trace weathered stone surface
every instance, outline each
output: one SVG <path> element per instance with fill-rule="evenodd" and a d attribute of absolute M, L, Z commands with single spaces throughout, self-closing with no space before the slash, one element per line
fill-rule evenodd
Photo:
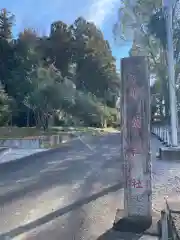
<path fill-rule="evenodd" d="M 121 65 L 122 73 L 122 95 L 121 100 L 122 108 L 121 106 L 122 114 L 122 146 L 121 151 L 124 164 L 125 192 L 124 207 L 127 216 L 135 216 L 136 221 L 137 220 L 136 216 L 146 217 L 144 219 L 151 218 L 151 211 L 152 207 L 151 198 L 151 166 L 150 143 L 150 94 L 149 79 L 146 60 L 144 57 L 131 57 L 122 59 Z"/>
<path fill-rule="evenodd" d="M 159 158 L 162 160 L 180 160 L 180 147 L 163 147 L 159 149 Z"/>
<path fill-rule="evenodd" d="M 117 212 L 114 224 L 113 229 L 122 232 L 129 232 L 138 234 L 142 234 L 144 233 L 148 235 L 158 236 L 160 235 L 158 227 L 158 223 L 160 218 L 158 213 L 152 212 L 152 217 L 136 216 L 128 217 L 124 216 L 123 212 L 121 211 L 117 211 Z"/>

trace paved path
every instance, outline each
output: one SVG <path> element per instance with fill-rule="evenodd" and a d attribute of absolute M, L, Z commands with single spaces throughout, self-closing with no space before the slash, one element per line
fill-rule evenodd
<path fill-rule="evenodd" d="M 122 163 L 119 157 L 120 143 L 119 134 L 109 134 L 111 135 L 100 137 L 93 137 L 88 140 L 84 140 L 87 145 L 78 140 L 73 142 L 71 148 L 66 148 L 45 157 L 38 158 L 32 158 L 32 161 L 15 163 L 6 166 L 4 169 L 0 168 L 0 204 L 1 208 L 0 217 L 0 239 L 4 239 L 5 235 L 9 235 L 16 240 L 50 240 L 62 239 L 71 240 L 92 240 L 103 239 L 114 240 L 123 238 L 114 237 L 109 230 L 112 226 L 117 208 L 122 207 L 123 200 L 122 179 L 121 173 Z M 163 208 L 163 199 L 167 194 L 170 197 L 178 198 L 180 182 L 180 163 L 155 160 L 155 154 L 161 144 L 154 138 L 152 138 L 153 168 L 153 209 L 158 212 Z M 137 239 L 151 239 L 146 237 L 141 238 L 138 236 L 135 238 L 129 236 L 128 240 Z M 103 237 L 97 238 L 101 235 Z"/>
<path fill-rule="evenodd" d="M 72 143 L 72 147 L 68 149 L 68 152 L 63 150 L 38 159 L 34 158 L 30 161 L 23 163 L 13 164 L 11 169 L 11 164 L 2 171 L 0 175 L 0 203 L 1 207 L 0 220 L 0 232 L 2 232 L 0 239 L 4 239 L 5 235 L 11 236 L 15 239 L 29 239 L 48 240 L 65 239 L 70 240 L 91 239 L 95 239 L 112 226 L 116 211 L 122 200 L 122 180 L 120 172 L 121 166 L 121 162 L 119 158 L 119 151 L 120 143 L 119 134 L 112 134 L 104 137 L 93 137 L 88 140 L 84 140 L 87 145 L 78 140 Z"/>
<path fill-rule="evenodd" d="M 10 148 L 4 152 L 0 154 L 0 164 L 3 163 L 12 161 L 16 161 L 18 159 L 34 154 L 40 152 L 49 151 L 46 149 L 16 149 Z"/>

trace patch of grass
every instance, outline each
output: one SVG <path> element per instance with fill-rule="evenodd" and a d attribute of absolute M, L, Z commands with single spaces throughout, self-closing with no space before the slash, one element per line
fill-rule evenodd
<path fill-rule="evenodd" d="M 0 137 L 1 139 L 6 138 L 4 139 L 11 138 L 32 138 L 36 136 L 49 135 L 63 134 L 60 132 L 55 129 L 50 129 L 46 131 L 43 131 L 34 127 L 21 127 L 23 128 L 17 127 L 0 127 Z"/>
<path fill-rule="evenodd" d="M 118 131 L 118 130 L 114 128 L 104 128 L 84 127 L 52 127 L 50 128 L 46 131 L 41 130 L 34 127 L 21 127 L 23 128 L 17 127 L 0 127 L 0 139 L 15 138 L 32 138 L 36 136 L 41 136 L 43 135 L 48 136 L 50 135 L 71 134 L 75 133 L 76 134 L 86 133 L 94 135 L 99 135 L 105 133 L 119 132 Z"/>
<path fill-rule="evenodd" d="M 43 144 L 43 148 L 47 149 L 58 148 L 62 147 L 63 145 L 63 147 L 66 146 L 66 147 L 70 144 L 66 142 L 65 143 L 55 144 L 52 146 L 50 143 L 48 144 L 49 143 Z"/>
<path fill-rule="evenodd" d="M 52 129 L 54 129 L 64 132 L 68 132 L 68 133 L 72 132 L 81 133 L 89 133 L 93 135 L 103 134 L 104 133 L 108 133 L 119 132 L 119 130 L 112 127 L 103 128 L 87 127 L 52 127 Z"/>
<path fill-rule="evenodd" d="M 113 133 L 117 132 L 118 134 L 119 130 L 118 129 L 111 127 L 107 127 L 109 128 L 103 128 L 102 131 L 108 133 Z"/>

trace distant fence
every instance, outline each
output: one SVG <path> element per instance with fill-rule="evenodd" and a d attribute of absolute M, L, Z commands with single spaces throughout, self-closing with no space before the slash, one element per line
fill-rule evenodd
<path fill-rule="evenodd" d="M 171 146 L 172 145 L 171 138 L 171 134 L 170 127 L 166 126 L 152 125 L 151 130 L 152 134 L 154 134 L 163 144 L 167 146 Z"/>

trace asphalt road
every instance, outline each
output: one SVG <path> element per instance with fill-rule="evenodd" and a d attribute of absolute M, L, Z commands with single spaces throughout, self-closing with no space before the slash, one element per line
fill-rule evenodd
<path fill-rule="evenodd" d="M 123 197 L 122 192 L 122 174 L 121 176 L 122 163 L 120 159 L 120 137 L 118 133 L 99 137 L 84 138 L 83 142 L 76 140 L 71 143 L 70 147 L 58 150 L 60 151 L 39 158 L 33 157 L 27 161 L 10 164 L 3 169 L 1 167 L 0 174 L 0 239 L 9 239 L 23 239 L 32 240 L 36 239 L 41 240 L 61 240 L 79 240 L 83 239 L 88 240 L 95 240 L 102 234 L 112 227 L 117 207 L 122 207 Z"/>
<path fill-rule="evenodd" d="M 123 208 L 123 194 L 122 163 L 120 159 L 120 135 L 116 133 L 100 137 L 83 138 L 83 141 L 75 140 L 69 145 L 53 153 L 44 155 L 41 157 L 33 157 L 27 161 L 19 161 L 4 165 L 0 165 L 0 240 L 6 239 L 23 240 L 110 240 L 148 240 L 153 239 L 142 236 L 134 236 L 128 235 L 127 238 L 114 235 L 111 230 L 112 224 L 114 220 L 117 208 Z M 152 162 L 153 210 L 158 213 L 162 210 L 165 196 L 180 201 L 180 163 L 170 161 L 156 160 L 155 156 L 157 151 L 161 144 L 154 136 L 151 140 L 152 152 Z"/>

